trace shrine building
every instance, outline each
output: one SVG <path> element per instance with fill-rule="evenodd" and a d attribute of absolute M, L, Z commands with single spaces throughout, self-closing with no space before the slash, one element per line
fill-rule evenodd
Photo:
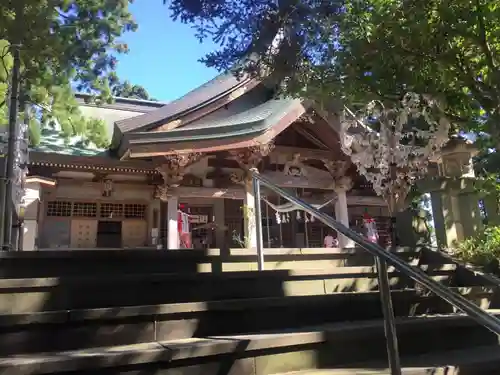
<path fill-rule="evenodd" d="M 182 247 L 179 236 L 179 212 L 188 221 L 192 247 L 254 247 L 256 243 L 255 227 L 248 215 L 255 206 L 247 171 L 254 167 L 277 184 L 310 203 L 321 205 L 323 210 L 347 225 L 356 226 L 366 211 L 376 219 L 382 238 L 389 224 L 388 213 L 385 202 L 377 196 L 340 149 L 338 118 L 305 100 L 276 98 L 274 90 L 258 79 L 249 77 L 238 79 L 226 72 L 171 103 L 116 98 L 115 103 L 98 106 L 86 103 L 83 95 L 78 96 L 83 114 L 106 121 L 112 141 L 109 149 L 97 149 L 76 141 L 64 142 L 56 131 L 44 128 L 40 145 L 30 151 L 29 176 L 26 185 L 23 250 L 66 248 L 144 248 L 151 247 L 169 249 Z M 321 247 L 328 228 L 300 211 L 284 209 L 286 202 L 263 188 L 262 212 L 264 247 Z M 352 246 L 345 238 L 339 238 L 341 246 Z"/>

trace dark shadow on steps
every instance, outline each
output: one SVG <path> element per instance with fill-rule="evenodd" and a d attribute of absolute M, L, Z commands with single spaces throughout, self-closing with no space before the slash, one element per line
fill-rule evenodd
<path fill-rule="evenodd" d="M 192 337 L 198 326 L 205 326 L 206 313 L 198 314 L 187 311 L 182 313 L 166 313 L 164 303 L 198 301 L 209 310 L 209 304 L 201 301 L 262 297 L 281 297 L 285 295 L 283 285 L 288 276 L 288 271 L 275 271 L 257 278 L 254 272 L 239 273 L 238 282 L 231 282 L 232 273 L 218 274 L 197 274 L 200 261 L 195 257 L 188 257 L 192 264 L 183 259 L 182 267 L 175 268 L 175 259 L 170 258 L 169 268 L 179 271 L 173 279 L 161 274 L 142 275 L 134 274 L 134 269 L 126 264 L 124 268 L 128 271 L 121 275 L 116 272 L 104 273 L 105 258 L 92 276 L 92 268 L 78 269 L 72 264 L 60 272 L 64 276 L 51 279 L 41 279 L 45 286 L 31 288 L 22 286 L 23 281 L 20 277 L 29 275 L 34 265 L 17 263 L 11 278 L 6 267 L 3 276 L 11 281 L 0 280 L 4 287 L 2 291 L 13 296 L 20 292 L 43 295 L 43 299 L 35 301 L 30 307 L 43 313 L 6 314 L 0 315 L 0 351 L 2 356 L 23 353 L 30 353 L 143 343 Z M 248 361 L 236 361 L 232 366 L 226 355 L 220 364 L 208 361 L 210 369 L 220 365 L 216 375 L 231 374 L 245 374 Z M 148 370 L 165 366 L 165 352 L 169 351 L 164 349 L 158 359 L 154 357 L 147 360 L 160 364 L 140 365 L 140 373 L 153 373 Z M 193 373 L 206 374 L 207 367 L 197 363 L 182 360 L 174 366 L 190 365 Z M 122 355 L 117 365 L 127 367 L 134 355 Z M 115 264 L 110 265 L 110 270 L 119 271 L 119 255 L 113 254 Z M 53 275 L 59 273 L 54 263 L 46 274 Z M 143 272 L 147 271 L 147 267 L 136 259 L 135 264 Z M 69 254 L 59 267 L 68 266 L 71 257 Z M 42 262 L 33 261 L 38 265 L 51 258 L 44 254 Z M 4 286 L 10 282 L 17 284 L 12 289 Z M 244 350 L 242 343 L 238 342 L 237 352 Z M 149 263 L 154 270 L 158 270 L 158 263 Z M 104 363 L 95 363 L 94 373 Z M 32 272 L 38 276 L 44 275 L 43 270 Z M 20 308 L 13 298 L 13 308 Z M 167 283 L 162 283 L 162 277 L 167 277 Z M 75 270 L 76 275 L 71 273 L 71 269 Z M 86 277 L 80 276 L 86 271 Z"/>
<path fill-rule="evenodd" d="M 146 306 L 142 303 L 148 298 L 141 288 L 134 290 L 124 286 L 121 298 L 129 296 L 132 301 L 141 301 L 141 305 L 124 309 L 111 296 L 102 300 L 97 299 L 98 304 L 92 307 L 103 307 L 105 302 L 109 308 L 85 313 L 72 307 L 43 316 L 55 319 L 37 317 L 48 321 L 31 324 L 43 330 L 45 339 L 50 333 L 56 344 L 68 350 L 68 344 L 91 346 L 113 345 L 109 340 L 119 338 L 124 343 L 150 342 L 159 341 L 165 349 L 146 357 L 148 364 L 129 365 L 137 359 L 137 354 L 123 355 L 113 365 L 113 369 L 96 370 L 107 363 L 96 361 L 87 373 L 114 373 L 171 375 L 176 371 L 168 372 L 168 368 L 189 367 L 183 374 L 210 375 L 248 375 L 257 362 L 247 357 L 257 354 L 265 359 L 258 363 L 268 363 L 272 357 L 274 363 L 295 357 L 314 355 L 320 366 L 324 368 L 348 361 L 351 355 L 362 353 L 370 359 L 372 354 L 378 354 L 376 359 L 385 358 L 385 341 L 383 334 L 373 341 L 367 340 L 365 349 L 359 349 L 359 341 L 334 341 L 326 345 L 321 343 L 300 345 L 269 349 L 252 349 L 248 353 L 248 341 L 238 339 L 234 344 L 220 343 L 224 347 L 230 346 L 229 354 L 211 354 L 207 357 L 193 359 L 185 358 L 172 358 L 174 344 L 162 342 L 183 337 L 222 335 L 276 330 L 320 324 L 327 322 L 381 318 L 381 312 L 378 293 L 367 293 L 363 300 L 349 293 L 335 300 L 316 297 L 304 298 L 289 297 L 286 305 L 278 298 L 258 307 L 255 300 L 246 305 L 221 308 L 221 303 L 205 298 L 203 314 L 186 311 L 181 313 L 166 312 L 161 305 Z M 71 303 L 81 303 L 78 308 L 83 309 L 90 302 L 83 297 L 95 293 L 105 294 L 103 284 L 113 276 L 99 273 L 95 277 L 101 282 L 94 285 L 94 289 L 76 288 L 70 283 L 71 277 L 64 277 L 59 280 L 64 288 L 52 294 L 45 302 L 44 309 L 53 309 L 61 300 L 61 290 L 65 290 L 62 296 L 69 296 Z M 283 280 L 287 278 L 286 273 L 275 271 L 274 281 L 266 280 L 265 284 L 247 285 L 246 292 L 264 291 L 267 297 L 284 297 Z M 396 299 L 395 308 L 398 316 L 406 316 L 413 291 L 404 291 Z M 150 295 L 167 301 L 174 296 L 178 299 L 180 287 L 167 288 L 163 286 Z M 29 347 L 38 336 L 25 337 L 19 336 L 0 341 L 11 345 L 18 341 L 21 347 Z M 224 284 L 212 284 L 206 279 L 206 289 L 199 285 L 200 290 L 212 291 L 220 299 L 224 291 Z M 57 333 L 55 326 L 62 323 L 74 330 L 64 333 Z M 226 298 L 237 299 L 245 296 L 235 294 L 237 290 L 226 289 Z M 203 348 L 186 345 L 184 351 L 186 358 L 190 351 L 194 354 Z M 26 321 L 35 314 L 13 317 L 18 322 Z M 419 335 L 413 337 L 408 347 L 411 353 L 419 351 L 411 346 Z M 190 272 L 187 266 L 178 275 L 196 273 L 193 266 Z M 94 326 L 91 318 L 99 318 L 102 326 Z M 39 339 L 38 343 L 45 347 L 51 342 Z M 468 335 L 473 333 L 463 326 L 461 333 Z M 456 342 L 468 336 L 450 336 Z M 134 310 L 141 317 L 126 316 Z M 432 336 L 423 338 L 432 343 L 436 339 Z M 226 280 L 227 288 L 234 284 Z M 7 330 L 13 324 L 3 324 Z M 118 318 L 124 325 L 115 324 Z M 133 267 L 129 267 L 129 274 L 133 273 Z"/>

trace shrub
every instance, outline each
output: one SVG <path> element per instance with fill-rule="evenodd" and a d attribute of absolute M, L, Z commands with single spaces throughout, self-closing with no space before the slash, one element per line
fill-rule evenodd
<path fill-rule="evenodd" d="M 488 265 L 492 262 L 500 260 L 500 226 L 490 226 L 485 228 L 484 232 L 481 233 L 474 237 L 469 238 L 457 244 L 453 252 L 456 257 L 463 261 L 472 263 L 480 266 L 484 266 Z"/>

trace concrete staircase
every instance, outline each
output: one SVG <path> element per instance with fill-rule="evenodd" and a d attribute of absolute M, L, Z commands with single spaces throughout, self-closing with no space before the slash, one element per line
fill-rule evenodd
<path fill-rule="evenodd" d="M 361 249 L 346 251 L 331 249 L 266 249 L 266 271 L 256 272 L 256 254 L 242 249 L 201 251 L 195 250 L 164 251 L 139 249 L 135 250 L 83 251 L 50 251 L 0 254 L 0 374 L 63 374 L 262 375 L 293 373 L 322 375 L 373 374 L 388 374 L 382 316 L 373 258 Z M 415 286 L 413 281 L 389 268 L 401 356 L 406 374 L 497 374 L 500 363 L 498 337 L 454 310 L 447 303 Z M 399 256 L 493 313 L 498 315 L 498 286 L 493 279 L 475 274 L 440 254 L 427 250 L 398 249 Z"/>

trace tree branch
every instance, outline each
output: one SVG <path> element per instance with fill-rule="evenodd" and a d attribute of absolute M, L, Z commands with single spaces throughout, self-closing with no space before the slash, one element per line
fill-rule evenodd
<path fill-rule="evenodd" d="M 483 107 L 490 109 L 497 106 L 493 103 L 494 99 L 489 95 L 485 92 L 485 87 L 474 76 L 472 72 L 466 63 L 464 57 L 457 50 L 455 56 L 456 57 L 457 65 L 459 69 L 464 75 L 465 80 L 469 83 L 469 89 L 473 92 L 477 99 Z M 487 91 L 491 90 L 486 90 Z"/>
<path fill-rule="evenodd" d="M 10 78 L 9 79 L 10 74 L 9 70 L 8 70 L 4 60 L 5 56 L 9 53 L 9 48 L 5 48 L 6 50 L 6 52 L 3 52 L 1 57 L 0 58 L 2 66 L 5 71 L 6 75 L 6 82 L 9 82 Z"/>
<path fill-rule="evenodd" d="M 476 8 L 477 20 L 479 32 L 479 40 L 484 54 L 485 54 L 488 65 L 493 71 L 497 71 L 497 65 L 496 65 L 489 45 L 487 40 L 486 31 L 486 27 L 484 21 L 482 9 L 480 2 L 480 0 L 476 0 Z"/>

